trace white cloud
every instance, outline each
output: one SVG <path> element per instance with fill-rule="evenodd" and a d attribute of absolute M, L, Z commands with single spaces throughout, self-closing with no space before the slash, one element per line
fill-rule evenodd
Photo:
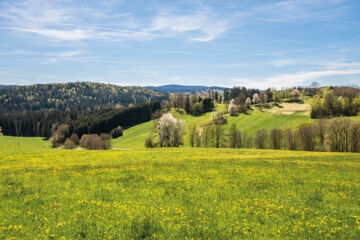
<path fill-rule="evenodd" d="M 171 35 L 176 35 L 186 33 L 190 34 L 184 36 L 184 37 L 194 41 L 210 41 L 216 38 L 227 30 L 227 23 L 223 20 L 216 19 L 215 15 L 213 13 L 205 12 L 196 12 L 196 13 L 184 15 L 179 14 L 161 13 L 159 14 L 153 19 L 152 24 L 150 31 L 159 32 L 166 32 Z"/>
<path fill-rule="evenodd" d="M 108 5 L 100 4 L 99 9 L 94 6 L 85 8 L 65 3 L 61 1 L 29 0 L 6 2 L 0 5 L 0 18 L 6 20 L 1 24 L 7 26 L 5 28 L 16 31 L 34 34 L 53 40 L 66 41 L 76 41 L 93 39 L 98 40 L 124 41 L 125 40 L 150 40 L 156 38 L 178 38 L 193 41 L 211 41 L 218 37 L 227 30 L 227 26 L 224 20 L 217 20 L 214 13 L 209 11 L 194 11 L 188 14 L 176 14 L 168 12 L 158 13 L 152 16 L 137 18 L 130 13 L 126 12 L 116 12 L 112 11 L 113 4 Z"/>
<path fill-rule="evenodd" d="M 237 16 L 244 18 L 253 18 L 259 20 L 273 22 L 293 22 L 304 21 L 308 22 L 315 21 L 325 21 L 335 19 L 340 16 L 344 16 L 344 8 L 341 4 L 347 0 L 285 0 L 262 5 L 256 6 L 248 10 L 242 11 L 237 13 Z"/>
<path fill-rule="evenodd" d="M 79 40 L 86 39 L 91 37 L 91 32 L 89 32 L 85 30 L 80 29 L 70 30 L 62 30 L 43 28 L 34 29 L 30 28 L 26 29 L 27 28 L 12 28 L 12 30 L 17 30 L 17 31 L 33 33 L 46 37 L 57 40 Z"/>
<path fill-rule="evenodd" d="M 308 72 L 299 72 L 291 74 L 283 74 L 276 76 L 266 78 L 265 84 L 266 83 L 268 83 L 268 86 L 277 87 L 288 87 L 300 85 L 304 84 L 308 81 L 309 81 L 325 77 L 329 77 L 345 75 L 351 75 L 360 74 L 360 68 L 358 69 L 333 70 L 312 71 Z"/>

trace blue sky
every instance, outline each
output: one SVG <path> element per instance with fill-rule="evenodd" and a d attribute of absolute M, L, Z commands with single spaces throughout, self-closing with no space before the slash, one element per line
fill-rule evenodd
<path fill-rule="evenodd" d="M 135 0 L 130 1 L 116 0 L 101 1 L 89 0 L 78 1 L 72 0 L 0 0 L 0 84 L 22 84 L 85 81 L 102 82 L 123 85 L 135 85 L 139 86 L 171 84 L 237 86 L 262 88 L 273 87 L 277 88 L 311 84 L 314 80 L 324 85 L 335 85 L 360 84 L 360 1 L 332 0 L 294 0 L 272 1 L 241 0 L 199 0 L 165 1 Z"/>

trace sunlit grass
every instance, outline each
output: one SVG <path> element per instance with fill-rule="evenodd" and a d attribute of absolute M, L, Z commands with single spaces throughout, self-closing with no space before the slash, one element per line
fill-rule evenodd
<path fill-rule="evenodd" d="M 143 149 L 127 151 L 121 150 L 97 151 L 51 149 L 48 143 L 37 138 L 22 138 L 0 137 L 0 239 L 138 239 L 142 238 L 153 239 L 292 239 L 360 239 L 360 154 L 278 151 L 267 150 L 203 149 L 180 148 L 176 149 Z"/>

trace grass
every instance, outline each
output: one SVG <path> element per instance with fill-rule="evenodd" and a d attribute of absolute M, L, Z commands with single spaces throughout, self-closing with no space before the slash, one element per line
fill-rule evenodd
<path fill-rule="evenodd" d="M 249 135 L 255 135 L 255 132 L 263 128 L 267 129 L 282 128 L 293 128 L 300 124 L 308 121 L 312 121 L 306 111 L 296 111 L 292 114 L 271 113 L 271 112 L 265 110 L 261 112 L 258 108 L 254 108 L 254 110 L 249 112 L 249 114 L 241 114 L 234 116 L 228 118 L 228 128 L 233 123 L 235 123 L 239 129 Z M 124 131 L 124 136 L 114 140 L 112 145 L 117 148 L 144 148 L 145 141 L 154 125 L 154 121 L 150 121 L 130 128 Z M 194 122 L 199 126 L 206 122 L 211 120 L 211 112 L 198 116 L 186 115 L 178 115 L 186 121 L 187 126 Z M 224 110 L 226 106 L 223 104 L 218 104 L 215 111 Z M 189 146 L 189 145 L 185 138 L 185 146 Z"/>
<path fill-rule="evenodd" d="M 38 138 L 26 138 L 0 137 L 0 239 L 220 239 L 360 239 L 360 154 L 279 151 L 247 149 L 152 149 L 95 151 L 51 149 L 48 143 Z"/>

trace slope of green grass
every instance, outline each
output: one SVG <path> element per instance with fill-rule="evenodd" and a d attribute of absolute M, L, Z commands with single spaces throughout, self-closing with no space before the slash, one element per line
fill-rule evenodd
<path fill-rule="evenodd" d="M 227 129 L 233 122 L 237 125 L 239 129 L 249 135 L 254 135 L 256 131 L 263 128 L 267 129 L 280 128 L 292 128 L 304 122 L 311 121 L 309 115 L 304 111 L 294 111 L 294 113 L 289 115 L 278 113 L 273 113 L 266 111 L 261 111 L 257 108 L 255 108 L 247 114 L 240 114 L 236 116 L 229 116 L 228 120 Z M 143 148 L 145 141 L 154 125 L 154 121 L 149 122 L 137 125 L 124 131 L 124 136 L 114 140 L 113 143 L 113 147 L 120 148 Z M 195 123 L 199 126 L 211 120 L 212 113 L 210 112 L 200 116 L 184 115 L 177 115 L 186 121 L 188 127 L 191 123 Z M 226 106 L 223 104 L 218 104 L 215 111 L 224 110 Z M 185 146 L 187 146 L 187 141 L 185 138 Z M 172 113 L 176 116 L 176 111 Z"/>
<path fill-rule="evenodd" d="M 50 149 L 49 144 L 38 138 L 22 138 L 0 137 L 0 239 L 220 239 L 360 239 L 360 154 L 340 153 L 302 152 L 244 149 L 197 149 L 185 148 L 95 151 Z"/>

